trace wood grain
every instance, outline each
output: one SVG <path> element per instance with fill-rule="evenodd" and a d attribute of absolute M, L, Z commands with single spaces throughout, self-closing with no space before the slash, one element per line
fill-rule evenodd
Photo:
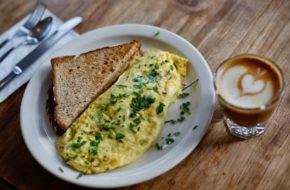
<path fill-rule="evenodd" d="M 276 62 L 282 69 L 285 75 L 286 86 L 284 95 L 279 104 L 278 108 L 269 122 L 267 132 L 260 137 L 245 141 L 241 141 L 227 134 L 222 121 L 222 114 L 218 105 L 216 105 L 214 116 L 208 131 L 200 144 L 188 157 L 177 166 L 159 177 L 143 183 L 122 189 L 251 189 L 290 189 L 290 113 L 289 109 L 290 105 L 289 87 L 290 73 L 290 0 L 239 0 L 162 0 L 158 1 L 150 0 L 137 1 L 133 0 L 87 0 L 83 1 L 75 0 L 41 0 L 51 11 L 64 20 L 79 15 L 84 18 L 84 22 L 75 29 L 80 33 L 104 26 L 123 23 L 139 23 L 155 25 L 168 29 L 184 37 L 199 49 L 208 62 L 213 71 L 219 63 L 231 56 L 242 53 L 253 53 L 268 57 Z M 25 146 L 20 132 L 19 115 L 20 105 L 25 86 L 16 92 L 4 102 L 0 104 L 0 173 L 1 177 L 0 188 L 5 189 L 21 189 L 25 190 L 42 189 L 80 189 L 80 187 L 65 182 L 53 176 L 36 163 Z M 0 0 L 0 32 L 2 33 L 18 21 L 32 10 L 36 2 L 35 0 Z"/>

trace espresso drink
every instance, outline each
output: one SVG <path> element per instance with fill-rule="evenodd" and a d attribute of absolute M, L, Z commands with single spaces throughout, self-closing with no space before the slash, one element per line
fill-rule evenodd
<path fill-rule="evenodd" d="M 279 68 L 271 61 L 265 58 L 254 55 L 245 55 L 247 54 L 234 57 L 221 64 L 216 73 L 215 84 L 218 96 L 226 117 L 230 119 L 237 124 L 247 127 L 251 127 L 264 122 L 269 118 L 274 110 L 277 101 L 283 88 L 283 77 Z"/>

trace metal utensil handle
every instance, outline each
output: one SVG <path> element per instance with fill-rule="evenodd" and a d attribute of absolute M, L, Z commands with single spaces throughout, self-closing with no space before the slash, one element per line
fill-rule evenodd
<path fill-rule="evenodd" d="M 1 41 L 0 48 L 0 49 L 8 42 L 11 40 L 8 38 L 6 38 L 2 43 Z"/>
<path fill-rule="evenodd" d="M 9 84 L 7 83 L 13 79 L 13 78 L 17 76 L 18 75 L 13 72 L 12 72 L 0 82 L 0 90 L 1 90 L 7 85 L 5 84 Z"/>
<path fill-rule="evenodd" d="M 15 48 L 16 47 L 13 47 L 11 48 L 0 57 L 0 64 Z"/>
<path fill-rule="evenodd" d="M 1 81 L 0 82 L 0 90 L 1 90 L 15 77 L 19 75 L 23 72 L 21 68 L 17 66 L 15 66 L 12 71 L 11 71 L 7 77 L 6 77 Z"/>

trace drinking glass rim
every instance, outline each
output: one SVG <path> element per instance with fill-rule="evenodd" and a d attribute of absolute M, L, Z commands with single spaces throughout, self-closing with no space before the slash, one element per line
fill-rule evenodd
<path fill-rule="evenodd" d="M 249 111 L 258 110 L 264 110 L 272 106 L 273 105 L 283 96 L 284 92 L 285 85 L 285 81 L 283 73 L 281 69 L 276 62 L 275 62 L 268 58 L 254 54 L 249 54 L 245 53 L 247 54 L 239 54 L 226 59 L 220 64 L 219 64 L 214 73 L 213 81 L 214 85 L 215 93 L 219 99 L 220 99 L 225 103 L 230 106 L 234 108 L 236 108 L 240 110 L 251 110 Z M 280 74 L 281 76 L 282 86 L 280 90 L 278 95 L 272 100 L 268 103 L 262 105 L 258 107 L 249 108 L 241 107 L 235 105 L 227 101 L 217 92 L 216 79 L 217 74 L 220 68 L 229 61 L 237 57 L 241 57 L 243 56 L 247 56 L 253 58 L 261 58 L 262 60 L 266 60 L 270 62 L 277 70 Z"/>

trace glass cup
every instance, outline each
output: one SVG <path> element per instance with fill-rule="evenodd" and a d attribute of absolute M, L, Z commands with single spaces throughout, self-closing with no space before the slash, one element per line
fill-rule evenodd
<path fill-rule="evenodd" d="M 243 139 L 248 139 L 263 134 L 266 128 L 266 123 L 274 111 L 284 91 L 284 78 L 281 69 L 272 61 L 266 58 L 260 56 L 249 54 L 242 54 L 228 59 L 221 63 L 216 70 L 214 77 L 214 85 L 217 97 L 224 114 L 224 123 L 229 133 Z M 271 91 L 271 98 L 268 97 Z M 272 84 L 272 87 L 268 86 Z M 262 102 L 263 100 L 267 102 Z"/>

